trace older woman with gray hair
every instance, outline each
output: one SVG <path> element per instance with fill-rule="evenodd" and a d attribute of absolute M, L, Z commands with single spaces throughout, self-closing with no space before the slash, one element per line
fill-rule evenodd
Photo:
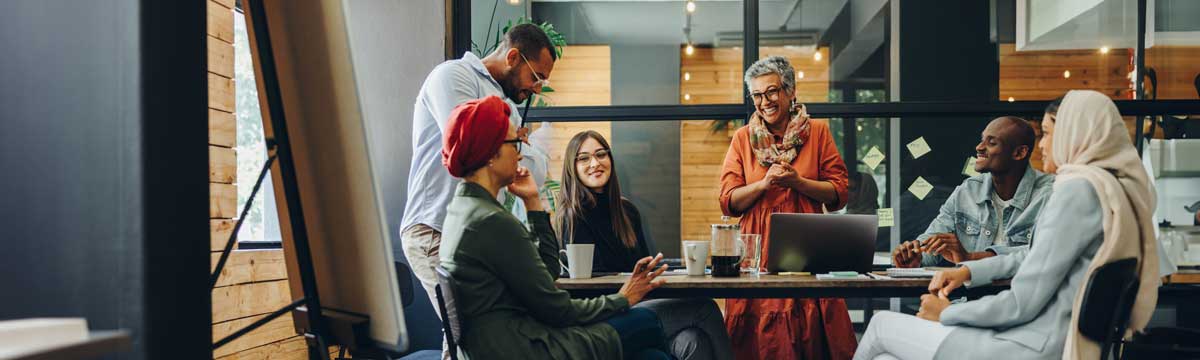
<path fill-rule="evenodd" d="M 746 125 L 736 131 L 725 158 L 720 183 L 719 205 L 724 215 L 740 217 L 742 232 L 761 234 L 763 239 L 761 264 L 765 264 L 769 246 L 768 221 L 771 213 L 819 213 L 841 209 L 847 202 L 847 169 L 837 149 L 827 121 L 810 119 L 803 106 L 795 102 L 795 71 L 784 57 L 774 56 L 756 61 L 745 73 L 745 81 L 756 109 Z M 841 299 L 728 299 L 726 303 L 726 322 L 737 359 L 850 359 L 855 351 L 856 341 L 845 302 Z"/>

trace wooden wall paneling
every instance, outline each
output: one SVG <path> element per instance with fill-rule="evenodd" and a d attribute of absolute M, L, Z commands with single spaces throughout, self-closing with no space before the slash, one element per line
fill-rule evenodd
<path fill-rule="evenodd" d="M 232 44 L 234 40 L 233 31 L 233 10 L 218 3 L 210 0 L 207 5 L 207 32 L 208 34 L 226 42 Z"/>
<path fill-rule="evenodd" d="M 230 43 L 212 36 L 207 36 L 207 54 L 208 71 L 222 76 L 228 78 L 234 78 L 233 70 L 234 66 L 234 52 L 233 45 Z"/>
<path fill-rule="evenodd" d="M 210 183 L 210 218 L 233 219 L 237 214 L 237 189 L 235 185 L 231 184 L 226 184 Z"/>
<path fill-rule="evenodd" d="M 1146 49 L 1146 67 L 1155 69 L 1158 80 L 1158 99 L 1195 99 L 1200 98 L 1194 83 L 1196 76 L 1200 75 L 1200 47 L 1162 46 Z"/>
<path fill-rule="evenodd" d="M 551 76 L 551 87 L 556 91 L 546 94 L 552 106 L 611 105 L 611 53 L 608 45 L 565 46 L 562 58 L 557 61 Z M 587 130 L 595 130 L 611 141 L 611 121 L 594 122 L 555 123 L 551 125 L 552 131 L 549 142 L 546 147 L 550 161 L 548 169 L 550 179 L 561 180 L 564 153 L 568 142 L 575 134 Z M 533 124 L 534 130 L 542 128 L 543 124 Z"/>
<path fill-rule="evenodd" d="M 231 234 L 237 220 L 230 219 L 210 219 L 210 249 L 213 251 L 222 251 Z"/>
<path fill-rule="evenodd" d="M 224 7 L 229 9 L 233 9 L 235 5 L 235 0 L 210 0 Z"/>
<path fill-rule="evenodd" d="M 267 250 L 244 250 L 231 252 L 223 269 L 217 285 L 219 287 L 249 283 L 286 279 L 287 275 L 282 250 L 275 249 Z M 210 271 L 214 269 L 220 257 L 219 251 L 211 254 L 212 259 Z"/>
<path fill-rule="evenodd" d="M 237 182 L 237 164 L 236 153 L 234 149 L 230 148 L 215 146 L 209 146 L 209 183 L 215 183 L 232 184 Z"/>
<path fill-rule="evenodd" d="M 272 360 L 295 359 L 307 359 L 308 355 L 306 342 L 302 336 L 295 336 L 282 341 L 266 344 L 233 354 L 220 357 L 215 359 L 222 360 Z"/>
<path fill-rule="evenodd" d="M 291 316 L 284 315 L 272 320 L 261 327 L 213 351 L 213 357 L 218 358 L 267 344 L 275 343 L 296 337 L 297 335 Z M 214 324 L 213 329 L 213 337 L 214 341 L 221 339 L 246 326 L 265 317 L 266 314 Z"/>
<path fill-rule="evenodd" d="M 234 80 L 212 73 L 208 73 L 209 99 L 209 108 L 231 113 L 235 111 L 235 95 Z"/>
<path fill-rule="evenodd" d="M 212 295 L 213 311 L 213 319 L 215 323 L 269 313 L 289 304 L 292 300 L 286 280 L 273 281 L 243 284 L 244 285 L 222 287 L 214 289 Z"/>
<path fill-rule="evenodd" d="M 1010 96 L 1016 100 L 1050 100 L 1063 95 L 1069 90 L 1080 89 L 1096 90 L 1114 98 L 1129 98 L 1130 91 L 1128 75 L 1131 70 L 1130 49 L 1113 49 L 1107 54 L 1102 54 L 1096 50 L 1015 51 L 1013 44 L 1000 44 L 1000 69 L 999 100 L 1007 100 Z M 1070 71 L 1070 78 L 1064 77 L 1064 71 Z"/>
<path fill-rule="evenodd" d="M 209 144 L 214 145 L 231 148 L 236 146 L 236 116 L 232 113 L 209 108 Z"/>

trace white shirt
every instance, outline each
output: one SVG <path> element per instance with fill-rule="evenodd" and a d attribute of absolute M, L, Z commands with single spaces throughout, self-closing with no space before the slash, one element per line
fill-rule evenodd
<path fill-rule="evenodd" d="M 1006 200 L 1002 200 L 994 190 L 991 195 L 991 201 L 994 209 L 997 215 L 997 225 L 994 232 L 995 236 L 993 239 L 993 245 L 1003 245 L 1007 244 L 1006 239 L 1006 235 L 1004 231 L 1005 226 L 1004 217 L 1004 209 L 1010 206 L 1012 199 Z"/>
<path fill-rule="evenodd" d="M 515 103 L 506 97 L 501 86 L 490 74 L 476 55 L 468 52 L 460 59 L 447 61 L 437 66 L 426 78 L 419 92 L 414 107 L 412 141 L 412 160 L 408 178 L 406 204 L 400 229 L 401 233 L 412 224 L 424 224 L 440 232 L 447 212 L 447 207 L 461 179 L 454 178 L 442 164 L 443 135 L 451 112 L 456 106 L 467 101 L 494 95 L 503 99 L 511 108 L 510 122 L 516 127 L 521 123 L 519 110 Z M 526 156 L 521 164 L 531 169 L 545 169 L 544 156 Z M 516 201 L 513 211 L 520 219 L 525 220 L 525 210 L 522 202 Z M 533 171 L 536 183 L 540 185 L 545 182 L 545 170 Z M 502 192 L 500 202 L 505 203 L 507 192 Z M 527 153 L 532 146 L 524 145 L 521 152 Z"/>

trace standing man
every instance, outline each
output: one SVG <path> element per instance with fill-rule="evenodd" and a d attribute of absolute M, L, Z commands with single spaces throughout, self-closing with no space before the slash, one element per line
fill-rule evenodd
<path fill-rule="evenodd" d="M 976 147 L 976 160 L 973 168 L 981 174 L 967 179 L 954 191 L 940 209 L 940 213 L 918 239 L 900 244 L 893 252 L 893 265 L 898 267 L 945 266 L 1028 249 L 1038 214 L 1052 190 L 1054 177 L 1037 171 L 1028 165 L 1036 138 L 1034 130 L 1025 120 L 1016 117 L 1006 116 L 992 120 L 982 133 L 980 142 Z"/>
<path fill-rule="evenodd" d="M 522 124 L 516 103 L 524 102 L 536 93 L 540 93 L 552 70 L 557 56 L 551 40 L 537 25 L 521 24 L 511 28 L 495 50 L 482 59 L 467 51 L 461 59 L 447 61 L 437 66 L 425 80 L 415 102 L 413 118 L 413 153 L 411 169 L 408 177 L 407 200 L 400 231 L 405 256 L 433 304 L 437 305 L 434 288 L 437 283 L 435 269 L 439 263 L 439 247 L 448 205 L 460 180 L 452 177 L 442 164 L 443 136 L 452 109 L 464 102 L 493 95 L 505 98 L 512 111 L 509 120 L 515 126 Z M 526 131 L 521 129 L 518 135 L 524 139 Z M 533 146 L 523 146 L 523 153 Z M 543 179 L 534 179 L 540 183 Z"/>

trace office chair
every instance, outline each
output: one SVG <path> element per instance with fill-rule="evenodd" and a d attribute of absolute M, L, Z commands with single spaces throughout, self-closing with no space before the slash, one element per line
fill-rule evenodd
<path fill-rule="evenodd" d="M 440 266 L 436 268 L 438 283 L 435 290 L 442 321 L 443 329 L 445 335 L 449 353 L 452 360 L 458 360 L 458 346 L 461 340 L 461 332 L 462 328 L 461 320 L 456 307 L 455 289 L 456 283 L 447 270 Z"/>
<path fill-rule="evenodd" d="M 1121 354 L 1118 349 L 1123 343 L 1122 339 L 1127 328 L 1137 290 L 1140 283 L 1137 272 L 1137 258 L 1126 258 L 1102 265 L 1093 272 L 1084 290 L 1084 295 L 1081 306 L 1078 327 L 1082 335 L 1101 344 L 1101 360 L 1107 360 L 1110 353 L 1117 357 Z"/>

